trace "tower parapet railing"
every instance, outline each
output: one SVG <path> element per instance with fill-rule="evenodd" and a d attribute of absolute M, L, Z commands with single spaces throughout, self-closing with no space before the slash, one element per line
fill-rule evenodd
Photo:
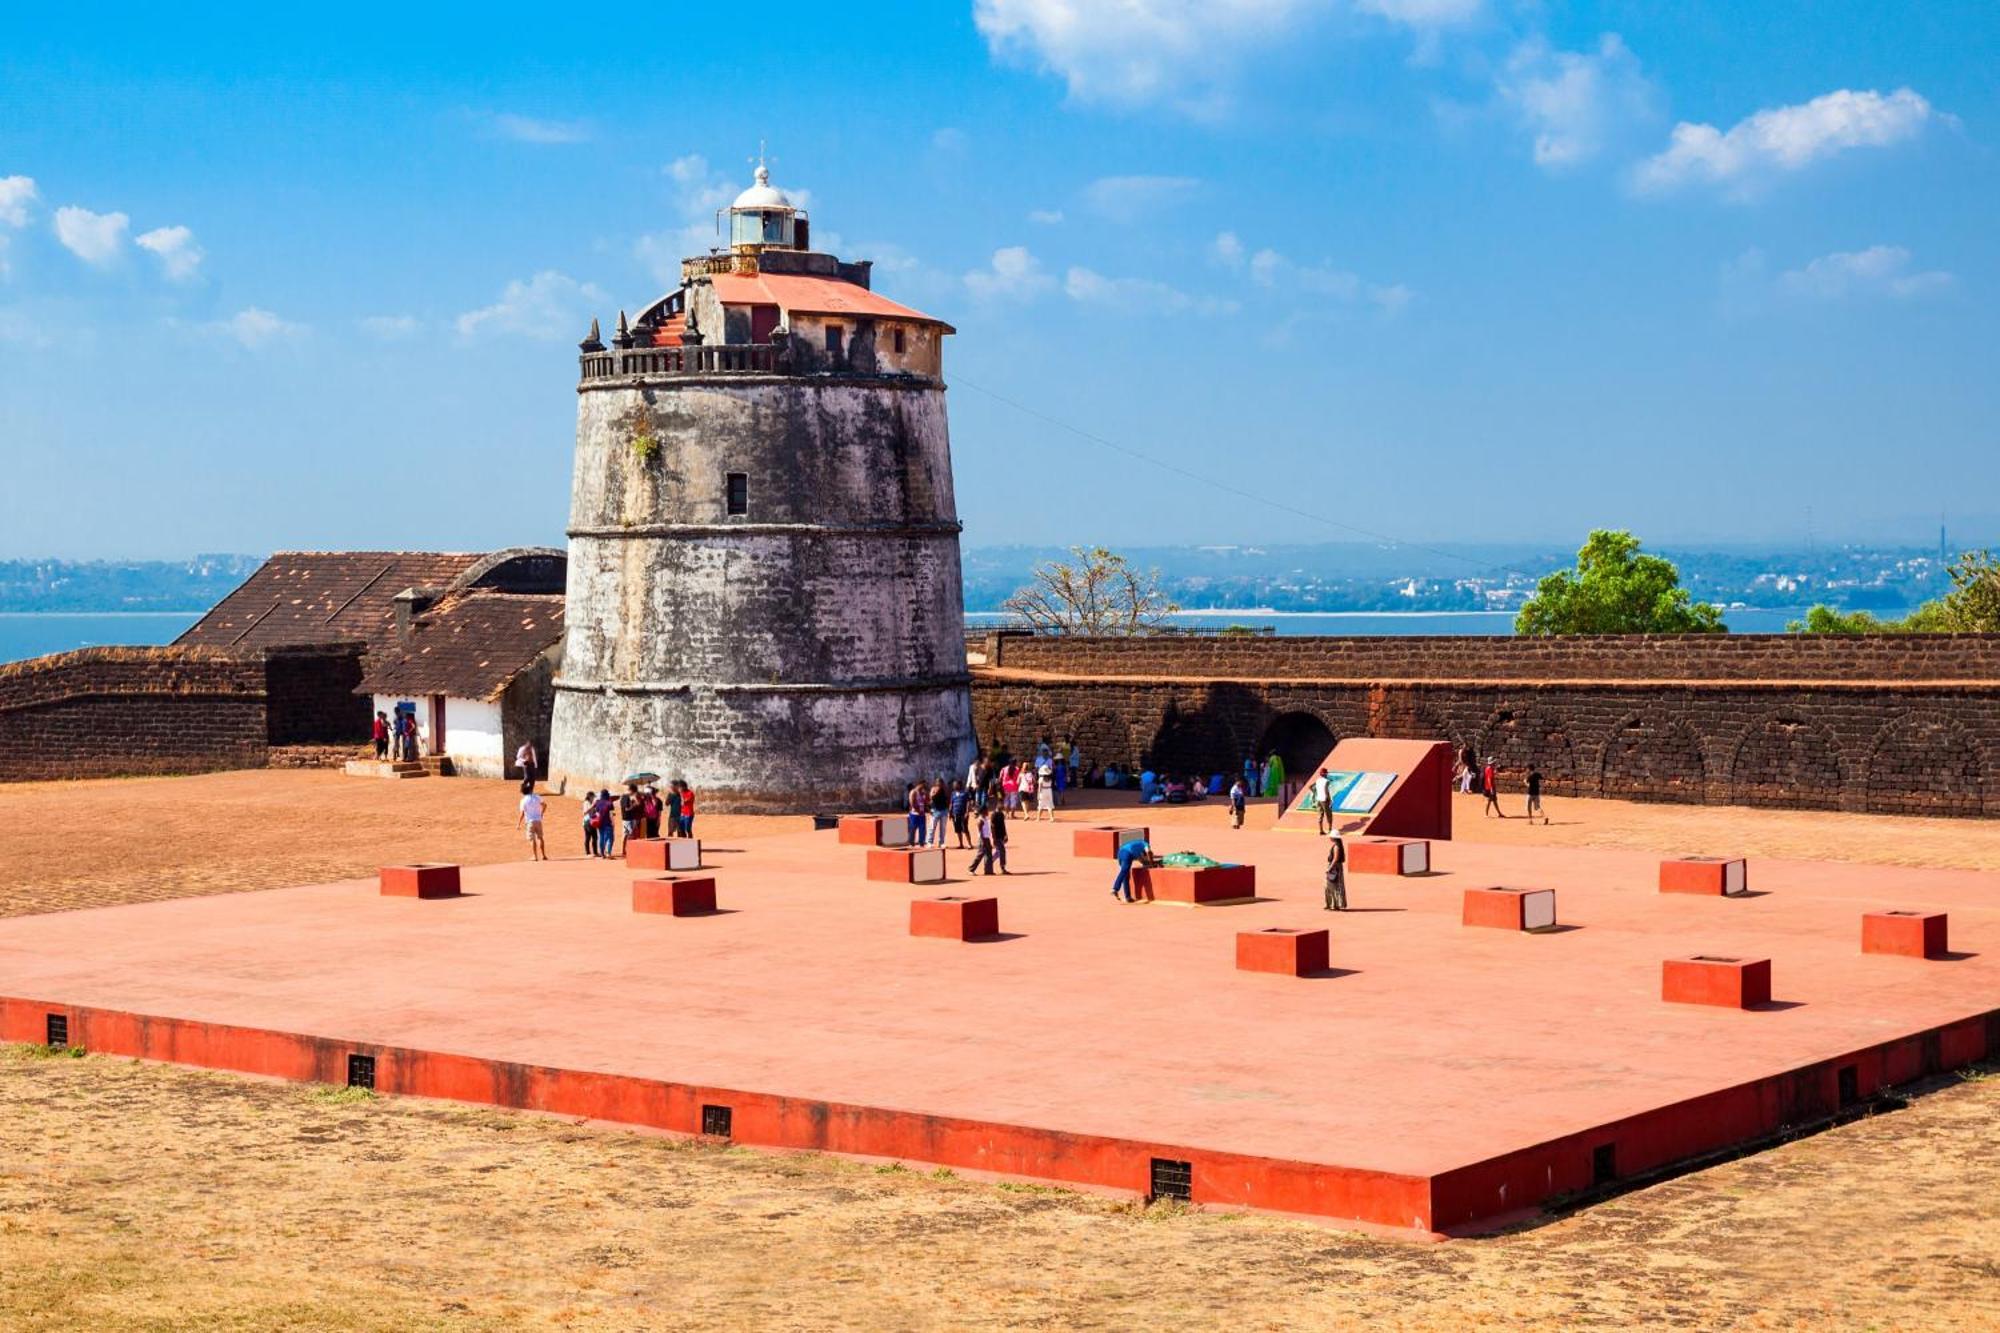
<path fill-rule="evenodd" d="M 678 375 L 701 376 L 740 374 L 748 375 L 825 374 L 869 374 L 873 378 L 884 378 L 883 372 L 862 372 L 854 369 L 803 371 L 794 365 L 787 349 L 774 344 L 711 344 L 663 347 L 608 348 L 580 355 L 581 379 L 585 382 L 629 377 Z M 895 374 L 896 379 L 919 379 L 925 377 Z"/>

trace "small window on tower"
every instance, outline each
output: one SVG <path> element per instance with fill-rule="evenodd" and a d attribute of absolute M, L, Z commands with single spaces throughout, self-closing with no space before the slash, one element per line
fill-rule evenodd
<path fill-rule="evenodd" d="M 895 353 L 900 354 L 905 353 L 905 330 L 898 328 L 893 332 L 893 344 Z"/>
<path fill-rule="evenodd" d="M 726 475 L 726 506 L 728 515 L 747 515 L 747 473 L 733 472 Z"/>
<path fill-rule="evenodd" d="M 843 353 L 843 330 L 841 326 L 829 324 L 826 328 L 826 351 L 831 358 L 839 358 Z"/>

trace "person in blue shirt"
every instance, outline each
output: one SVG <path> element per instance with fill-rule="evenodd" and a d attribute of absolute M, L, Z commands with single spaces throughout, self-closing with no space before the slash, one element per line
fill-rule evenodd
<path fill-rule="evenodd" d="M 1135 901 L 1131 889 L 1131 876 L 1134 865 L 1152 866 L 1156 863 L 1148 842 L 1143 839 L 1136 838 L 1120 846 L 1117 853 L 1119 868 L 1110 894 L 1127 902 Z"/>

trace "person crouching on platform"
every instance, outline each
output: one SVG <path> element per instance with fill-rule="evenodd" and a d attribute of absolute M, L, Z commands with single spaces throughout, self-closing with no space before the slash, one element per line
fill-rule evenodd
<path fill-rule="evenodd" d="M 1119 868 L 1111 890 L 1111 896 L 1129 903 L 1135 901 L 1131 882 L 1134 865 L 1150 867 L 1159 864 L 1146 839 L 1132 839 L 1118 848 L 1117 857 Z"/>
<path fill-rule="evenodd" d="M 1344 840 L 1339 829 L 1334 829 L 1330 834 L 1330 844 L 1327 860 L 1325 878 L 1325 911 L 1343 911 L 1347 909 L 1346 889 L 1344 876 L 1346 859 Z"/>

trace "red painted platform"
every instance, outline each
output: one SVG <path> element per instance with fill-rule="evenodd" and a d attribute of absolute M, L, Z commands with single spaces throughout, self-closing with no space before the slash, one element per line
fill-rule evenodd
<path fill-rule="evenodd" d="M 1662 997 L 1666 1002 L 1705 1005 L 1737 1009 L 1753 1009 L 1768 1005 L 1772 998 L 1772 961 L 1768 958 L 1754 958 L 1703 954 L 1664 960 L 1662 972 Z"/>
<path fill-rule="evenodd" d="M 665 871 L 693 871 L 702 867 L 701 842 L 693 838 L 629 838 L 625 845 L 625 858 L 628 868 Z"/>
<path fill-rule="evenodd" d="M 1948 956 L 1948 917 L 1946 913 L 1898 909 L 1864 914 L 1862 922 L 1862 949 L 1864 953 L 1905 956 L 1926 959 L 1941 959 Z"/>
<path fill-rule="evenodd" d="M 378 876 L 379 893 L 385 896 L 425 899 L 449 898 L 461 896 L 460 866 L 448 863 L 419 863 L 381 867 Z"/>
<path fill-rule="evenodd" d="M 1075 856 L 1081 858 L 1101 858 L 1116 859 L 1119 849 L 1128 842 L 1135 840 L 1146 841 L 1150 839 L 1149 827 L 1136 825 L 1118 826 L 1108 825 L 1078 828 L 1074 831 L 1072 849 Z"/>
<path fill-rule="evenodd" d="M 1466 888 L 1462 897 L 1462 925 L 1532 932 L 1549 930 L 1557 927 L 1555 890 L 1503 887 Z"/>
<path fill-rule="evenodd" d="M 998 899 L 989 897 L 942 896 L 937 898 L 913 900 L 910 907 L 910 934 L 914 936 L 943 938 L 961 941 L 971 941 L 999 935 Z"/>
<path fill-rule="evenodd" d="M 944 883 L 948 872 L 945 849 L 933 846 L 920 848 L 873 847 L 866 851 L 865 877 L 870 880 L 909 884 Z"/>
<path fill-rule="evenodd" d="M 908 845 L 908 824 L 906 815 L 893 816 L 847 815 L 838 820 L 838 840 L 845 845 L 901 847 Z"/>
<path fill-rule="evenodd" d="M 1265 927 L 1259 930 L 1239 932 L 1236 938 L 1236 965 L 1239 970 L 1274 973 L 1295 977 L 1305 977 L 1326 971 L 1329 967 L 1330 939 L 1327 929 L 1310 930 L 1292 927 Z"/>
<path fill-rule="evenodd" d="M 1430 868 L 1430 842 L 1426 839 L 1414 839 L 1363 836 L 1345 839 L 1349 869 L 1353 874 L 1415 875 L 1428 873 Z"/>
<path fill-rule="evenodd" d="M 1663 860 L 1659 868 L 1659 892 L 1717 896 L 1739 896 L 1747 891 L 1747 864 L 1744 859 L 1702 856 Z"/>
<path fill-rule="evenodd" d="M 1187 905 L 1201 905 L 1247 901 L 1257 896 L 1255 865 L 1227 864 L 1209 867 L 1158 866 L 1146 867 L 1135 864 L 1132 873 L 1132 892 L 1141 899 Z"/>
<path fill-rule="evenodd" d="M 717 910 L 716 884 L 712 876 L 674 875 L 637 879 L 632 882 L 632 909 L 635 913 L 669 915 L 678 917 L 710 914 Z"/>
<path fill-rule="evenodd" d="M 1144 1194 L 1154 1157 L 1190 1163 L 1196 1203 L 1274 1209 L 1429 1233 L 1481 1224 L 1591 1184 L 1604 1147 L 1625 1176 L 1826 1116 L 1853 1097 L 2000 1050 L 2000 875 L 1759 860 L 1757 893 L 1728 903 L 1659 893 L 1657 855 L 1437 843 L 1431 878 L 1351 877 L 1348 914 L 1321 914 L 1323 842 L 1269 831 L 1186 828 L 1176 843 L 1256 865 L 1259 901 L 1217 912 L 1112 902 L 1103 863 L 1073 859 L 1070 824 L 1018 823 L 1010 841 L 1006 936 L 963 949 L 909 936 L 909 894 L 856 892 L 856 868 L 831 831 L 749 839 L 705 852 L 729 886 L 729 910 L 688 924 L 634 919 L 626 866 L 581 859 L 464 868 L 465 897 L 441 903 L 380 896 L 369 880 L 0 920 L 0 1040 L 43 1042 L 52 1011 L 87 1049 L 294 1078 L 342 1082 L 349 1053 L 375 1056 L 377 1088 L 699 1132 L 703 1104 L 730 1107 L 734 1142 L 859 1154 Z M 1778 1003 L 1754 1012 L 1661 1002 L 1662 959 L 1699 954 L 1773 959 Z M 1294 982 L 1237 971 L 1236 935 L 1272 926 L 1328 928 L 1338 969 Z M 1525 883 L 1560 892 L 1565 930 L 1539 935 L 1459 928 L 1465 887 Z M 1954 954 L 1929 964 L 1859 952 L 1856 918 L 1886 906 L 1951 914 Z"/>

